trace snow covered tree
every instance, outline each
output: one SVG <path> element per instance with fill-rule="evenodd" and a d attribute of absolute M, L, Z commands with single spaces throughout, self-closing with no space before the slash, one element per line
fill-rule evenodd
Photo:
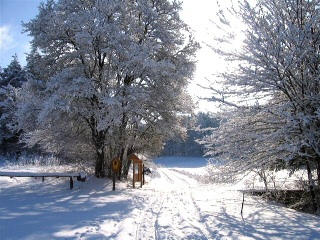
<path fill-rule="evenodd" d="M 64 0 L 54 1 L 50 0 L 45 4 L 41 4 L 38 16 L 24 25 L 25 29 L 33 39 L 31 43 L 33 51 L 27 60 L 38 81 L 27 84 L 34 91 L 22 95 L 22 100 L 28 97 L 31 101 L 29 107 L 24 100 L 19 116 L 20 127 L 28 129 L 27 141 L 43 143 L 48 148 L 61 153 L 61 148 L 55 148 L 49 144 L 52 140 L 63 147 L 73 148 L 70 142 L 64 144 L 64 140 L 61 136 L 82 136 L 86 141 L 90 137 L 89 149 L 93 148 L 96 155 L 95 172 L 97 177 L 105 177 L 105 169 L 110 173 L 110 160 L 117 155 L 121 158 L 123 174 L 126 175 L 129 164 L 126 158 L 128 153 L 147 151 L 150 147 L 159 146 L 166 139 L 179 132 L 185 131 L 180 126 L 179 121 L 181 114 L 191 111 L 192 102 L 185 88 L 193 75 L 195 64 L 194 58 L 198 45 L 193 39 L 187 27 L 179 17 L 180 4 L 175 1 L 159 0 Z M 26 112 L 22 109 L 31 109 L 35 111 Z M 25 121 L 30 117 L 34 121 Z"/>
<path fill-rule="evenodd" d="M 27 77 L 27 71 L 24 69 L 23 69 L 18 60 L 18 56 L 16 55 L 15 55 L 11 58 L 13 58 L 10 64 L 9 64 L 7 68 L 2 69 L 1 74 L 1 86 L 6 86 L 10 85 L 16 88 L 20 88 L 25 81 L 26 83 Z"/>
<path fill-rule="evenodd" d="M 21 67 L 16 54 L 12 60 L 8 67 L 1 70 L 0 75 L 1 79 L 0 80 L 0 138 L 1 146 L 0 150 L 1 154 L 8 155 L 17 154 L 21 150 L 21 146 L 18 142 L 21 131 L 17 130 L 13 130 L 12 127 L 17 123 L 14 119 L 14 113 L 16 109 L 17 101 L 16 99 L 17 91 L 21 87 L 23 83 L 27 81 L 28 75 L 27 71 Z"/>
<path fill-rule="evenodd" d="M 242 49 L 234 51 L 212 48 L 228 59 L 240 64 L 232 71 L 222 73 L 218 77 L 223 78 L 224 90 L 212 89 L 215 94 L 211 100 L 227 103 L 231 106 L 239 105 L 237 109 L 220 128 L 208 142 L 209 146 L 211 141 L 217 143 L 216 139 L 222 140 L 220 145 L 216 145 L 214 151 L 226 153 L 222 156 L 241 162 L 248 167 L 258 167 L 271 166 L 276 162 L 283 161 L 288 166 L 305 167 L 308 171 L 310 182 L 310 190 L 314 189 L 314 184 L 311 170 L 317 170 L 318 186 L 320 181 L 320 117 L 319 113 L 320 105 L 319 69 L 320 59 L 320 0 L 293 0 L 271 1 L 261 0 L 252 6 L 246 1 L 239 4 L 239 10 L 235 11 L 236 15 L 242 19 L 245 26 L 245 38 Z M 230 23 L 221 11 L 221 22 L 226 28 Z M 230 34 L 228 38 L 220 37 L 218 41 L 223 44 L 230 40 Z M 241 104 L 232 104 L 229 97 L 237 98 Z M 318 208 L 320 202 L 318 197 Z"/>

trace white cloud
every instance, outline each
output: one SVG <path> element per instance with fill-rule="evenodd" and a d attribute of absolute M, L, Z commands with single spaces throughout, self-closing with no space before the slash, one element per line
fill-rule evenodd
<path fill-rule="evenodd" d="M 10 26 L 1 26 L 0 29 L 0 50 L 3 51 L 5 51 L 14 48 L 16 44 L 15 45 L 14 35 L 11 30 Z"/>

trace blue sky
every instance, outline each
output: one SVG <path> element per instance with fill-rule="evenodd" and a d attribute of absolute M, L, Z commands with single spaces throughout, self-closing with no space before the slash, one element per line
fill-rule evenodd
<path fill-rule="evenodd" d="M 42 0 L 0 0 L 0 67 L 7 67 L 11 61 L 14 54 L 18 54 L 19 61 L 22 65 L 26 65 L 25 59 L 25 55 L 29 50 L 29 42 L 31 38 L 27 36 L 27 33 L 22 34 L 22 22 L 28 22 L 32 18 L 36 16 L 38 11 L 38 7 L 41 1 Z"/>

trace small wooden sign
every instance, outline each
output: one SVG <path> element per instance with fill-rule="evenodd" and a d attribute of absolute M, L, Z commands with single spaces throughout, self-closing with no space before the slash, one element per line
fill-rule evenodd
<path fill-rule="evenodd" d="M 113 172 L 113 191 L 115 191 L 115 184 L 117 172 L 118 174 L 120 171 L 121 166 L 121 162 L 119 158 L 118 157 L 114 158 L 111 162 L 111 168 Z"/>
<path fill-rule="evenodd" d="M 121 163 L 119 157 L 118 159 L 117 157 L 113 159 L 111 163 L 111 167 L 113 172 L 116 173 L 118 173 L 120 170 Z"/>

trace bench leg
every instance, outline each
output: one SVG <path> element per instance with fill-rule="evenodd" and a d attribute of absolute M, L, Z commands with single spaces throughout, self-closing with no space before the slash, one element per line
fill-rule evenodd
<path fill-rule="evenodd" d="M 74 178 L 70 177 L 70 189 L 73 189 L 73 179 Z"/>

